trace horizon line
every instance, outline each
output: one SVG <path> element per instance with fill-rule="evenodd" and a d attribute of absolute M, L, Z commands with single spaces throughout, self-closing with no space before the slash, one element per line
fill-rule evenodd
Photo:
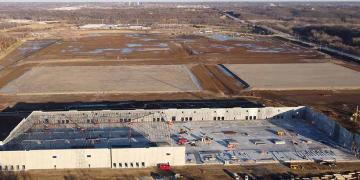
<path fill-rule="evenodd" d="M 140 0 L 142 1 L 134 0 L 14 0 L 0 0 L 0 3 L 24 3 L 22 2 L 29 3 L 59 3 L 64 2 L 68 3 L 73 2 L 80 2 L 84 3 L 95 2 L 99 3 L 118 2 L 120 3 L 125 2 L 136 2 L 157 3 L 162 3 L 167 2 L 172 3 L 170 2 L 183 3 L 200 2 L 204 3 L 209 2 L 215 3 L 214 2 L 224 3 L 229 2 L 245 2 L 249 3 L 256 2 L 267 2 L 271 3 L 284 2 L 360 2 L 360 0 Z"/>

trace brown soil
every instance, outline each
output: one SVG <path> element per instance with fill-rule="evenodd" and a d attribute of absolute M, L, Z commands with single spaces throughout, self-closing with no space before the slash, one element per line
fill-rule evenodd
<path fill-rule="evenodd" d="M 192 73 L 197 77 L 200 83 L 200 84 L 203 88 L 205 90 L 216 93 L 222 93 L 222 90 L 217 86 L 216 81 L 213 77 L 211 77 L 210 73 L 206 67 L 202 64 L 197 64 L 199 65 L 188 65 L 191 69 Z"/>
<path fill-rule="evenodd" d="M 222 72 L 217 64 L 222 63 L 286 63 L 329 62 L 328 58 L 322 54 L 312 50 L 291 44 L 287 44 L 271 37 L 251 37 L 253 40 L 244 40 L 218 41 L 201 36 L 171 36 L 164 34 L 148 34 L 144 37 L 130 37 L 123 33 L 105 33 L 94 35 L 98 31 L 87 31 L 80 35 L 74 31 L 66 29 L 72 36 L 65 37 L 62 44 L 56 43 L 20 59 L 6 57 L 6 64 L 10 65 L 0 71 L 0 88 L 32 67 L 37 66 L 70 66 L 81 65 L 92 66 L 105 65 L 109 66 L 120 65 L 151 65 L 186 64 L 197 78 L 203 88 L 203 92 L 189 93 L 171 93 L 159 94 L 155 93 L 131 94 L 94 94 L 50 95 L 23 96 L 5 95 L 0 95 L 0 109 L 21 102 L 73 102 L 80 101 L 84 102 L 107 101 L 138 100 L 168 100 L 191 99 L 222 99 L 238 97 L 245 97 L 250 99 L 258 98 L 260 102 L 264 102 L 269 105 L 298 105 L 311 106 L 334 117 L 339 118 L 349 129 L 354 129 L 354 124 L 348 120 L 355 106 L 359 104 L 360 91 L 265 91 L 243 92 L 243 87 L 238 81 Z M 144 48 L 160 43 L 167 43 L 169 51 L 136 52 L 124 55 L 116 51 L 94 54 L 77 54 L 66 49 L 73 48 L 78 48 L 82 51 L 91 51 L 97 48 L 122 48 L 129 43 L 142 43 Z M 236 46 L 240 43 L 269 48 L 284 48 L 284 52 L 275 53 L 267 52 L 253 52 L 242 46 Z M 343 66 L 356 70 L 360 70 L 358 65 L 342 62 Z M 10 57 L 18 57 L 15 50 Z M 153 39 L 145 42 L 143 38 Z M 293 52 L 285 51 L 292 48 Z M 135 34 L 130 32 L 126 34 Z"/>
<path fill-rule="evenodd" d="M 196 65 L 188 65 L 191 69 L 191 70 L 199 80 L 201 85 L 204 89 L 205 90 L 220 94 L 225 95 L 229 97 L 233 95 L 236 95 L 240 93 L 244 86 L 237 81 L 234 77 L 228 76 L 222 72 L 219 68 L 221 68 L 217 65 L 207 64 L 198 64 Z"/>
<path fill-rule="evenodd" d="M 36 103 L 45 102 L 90 102 L 113 101 L 119 101 L 136 100 L 140 101 L 161 100 L 172 100 L 195 99 L 210 99 L 214 97 L 214 94 L 209 94 L 205 92 L 185 92 L 181 93 L 148 93 L 130 94 L 124 93 L 118 94 L 114 93 L 110 94 L 83 94 L 85 95 L 80 94 L 58 95 L 23 95 L 25 96 L 17 95 L 0 95 L 0 100 L 1 98 L 3 104 L 4 102 L 15 104 L 13 103 L 20 102 Z"/>
<path fill-rule="evenodd" d="M 314 108 L 319 111 L 331 117 L 335 120 L 341 123 L 346 128 L 355 132 L 360 132 L 360 122 L 353 122 L 349 119 L 356 109 L 356 105 L 360 105 L 360 90 L 344 90 L 342 91 L 254 91 L 246 93 L 251 96 L 259 97 L 263 103 L 269 106 L 309 106 Z"/>
<path fill-rule="evenodd" d="M 300 47 L 295 45 L 279 42 L 279 40 L 268 37 L 253 37 L 253 40 L 241 40 L 219 41 L 200 36 L 196 36 L 196 38 L 189 38 L 185 40 L 180 37 L 174 37 L 161 34 L 153 34 L 139 35 L 130 33 L 126 34 L 122 33 L 114 34 L 116 33 L 98 34 L 89 32 L 87 35 L 75 36 L 65 39 L 61 42 L 55 43 L 39 51 L 17 60 L 25 62 L 30 61 L 43 62 L 51 59 L 60 61 L 64 59 L 91 59 L 92 61 L 105 60 L 115 60 L 122 61 L 140 59 L 146 62 L 148 60 L 165 60 L 169 63 L 185 63 L 189 62 L 194 63 L 205 62 L 214 64 L 225 63 L 290 63 L 313 62 L 321 62 L 328 61 L 325 56 L 318 52 Z M 130 53 L 121 53 L 122 48 L 131 48 L 134 50 Z M 253 52 L 254 48 L 271 48 L 267 51 Z M 158 50 L 161 43 L 166 44 L 165 48 L 170 50 Z M 281 47 L 282 51 L 275 53 L 270 51 Z M 136 46 L 139 44 L 143 45 L 139 47 L 127 47 L 131 44 Z M 254 47 L 243 47 L 244 43 L 246 45 L 250 44 Z M 21 53 L 15 51 L 11 57 L 17 57 L 16 53 Z M 101 51 L 101 49 L 114 49 L 107 51 Z"/>
<path fill-rule="evenodd" d="M 217 80 L 218 84 L 218 87 L 220 87 L 224 90 L 222 91 L 229 96 L 234 95 L 241 93 L 241 92 L 245 86 L 239 82 L 234 77 L 226 75 L 225 73 L 221 71 L 219 66 L 217 65 L 207 65 L 205 66 L 211 74 L 212 77 Z"/>
<path fill-rule="evenodd" d="M 225 134 L 236 134 L 238 132 L 232 131 L 221 131 Z"/>
<path fill-rule="evenodd" d="M 23 74 L 27 71 L 30 70 L 33 65 L 22 65 L 24 66 L 19 66 L 15 68 L 10 68 L 3 71 L 0 74 L 5 74 L 2 76 L 0 76 L 0 87 L 2 87 L 6 85 L 8 83 L 17 78 Z"/>
<path fill-rule="evenodd" d="M 340 65 L 353 70 L 360 72 L 360 68 L 359 64 L 352 63 L 346 62 L 336 62 L 336 64 Z"/>
<path fill-rule="evenodd" d="M 174 173 L 178 173 L 183 177 L 179 179 L 203 179 L 205 180 L 232 179 L 225 171 L 225 169 L 237 173 L 241 175 L 246 174 L 255 174 L 266 179 L 278 179 L 282 175 L 291 175 L 303 177 L 307 177 L 318 176 L 322 174 L 341 173 L 359 171 L 360 163 L 338 163 L 336 168 L 330 168 L 326 166 L 308 163 L 310 164 L 301 164 L 305 168 L 302 170 L 291 170 L 287 167 L 280 164 L 267 164 L 252 166 L 253 165 L 243 166 L 222 166 L 218 165 L 200 166 L 193 166 L 173 167 L 172 172 L 162 172 L 155 168 L 137 169 L 84 169 L 62 170 L 29 170 L 31 171 L 17 173 L 13 172 L 8 172 L 1 175 L 0 179 L 38 179 L 38 180 L 47 179 L 61 180 L 72 179 L 138 179 L 142 177 L 151 177 L 152 174 L 159 174 L 164 176 L 168 176 Z M 313 171 L 316 170 L 316 175 Z"/>
<path fill-rule="evenodd" d="M 69 39 L 64 39 L 63 42 L 51 45 L 43 51 L 40 51 L 27 59 L 27 60 L 40 61 L 48 59 L 62 59 L 85 58 L 90 58 L 94 60 L 101 60 L 105 59 L 118 60 L 135 59 L 139 58 L 144 59 L 158 59 L 165 58 L 170 61 L 180 59 L 187 56 L 187 53 L 180 48 L 177 44 L 170 41 L 169 39 L 162 35 L 154 34 L 140 35 L 137 37 L 129 36 L 133 34 L 113 34 L 91 35 L 88 36 L 76 37 Z M 135 51 L 128 53 L 123 53 L 120 51 L 124 48 L 132 49 Z M 159 47 L 159 43 L 163 43 L 166 47 Z M 100 51 L 103 49 L 113 49 L 106 51 Z M 160 50 L 168 48 L 171 50 Z M 132 44 L 135 47 L 131 47 Z"/>

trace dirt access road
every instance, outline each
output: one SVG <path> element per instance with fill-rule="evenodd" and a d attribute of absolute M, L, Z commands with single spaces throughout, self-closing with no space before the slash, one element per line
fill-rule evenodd
<path fill-rule="evenodd" d="M 282 179 L 280 178 L 288 179 L 292 175 L 296 177 L 307 177 L 316 176 L 320 174 L 327 174 L 354 171 L 359 171 L 360 163 L 338 163 L 336 168 L 328 168 L 330 167 L 314 164 L 301 164 L 305 168 L 302 170 L 291 170 L 286 166 L 279 164 L 267 164 L 252 166 L 253 165 L 243 166 L 194 166 L 174 167 L 172 173 L 159 171 L 157 168 L 135 169 L 85 169 L 63 170 L 43 170 L 39 171 L 35 170 L 31 170 L 26 172 L 14 173 L 10 172 L 0 175 L 0 179 L 17 179 L 21 180 L 30 179 L 38 180 L 47 179 L 59 180 L 80 179 L 88 180 L 97 179 L 153 179 L 154 175 L 168 176 L 173 173 L 179 173 L 183 177 L 179 179 L 199 180 L 197 179 L 211 180 L 226 179 L 230 180 L 232 179 L 225 171 L 225 169 L 237 173 L 241 175 L 246 174 L 254 174 L 265 179 Z M 316 170 L 316 174 L 312 173 Z"/>

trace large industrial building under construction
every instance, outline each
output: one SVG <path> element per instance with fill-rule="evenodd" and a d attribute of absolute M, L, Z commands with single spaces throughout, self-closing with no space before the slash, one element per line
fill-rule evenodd
<path fill-rule="evenodd" d="M 233 164 L 256 163 L 276 163 L 285 161 L 310 161 L 319 160 L 354 161 L 359 152 L 360 138 L 352 134 L 325 116 L 306 107 L 301 107 L 223 108 L 177 109 L 144 109 L 122 110 L 80 111 L 68 111 L 48 112 L 34 111 L 14 128 L 5 140 L 1 142 L 0 161 L 0 170 L 14 171 L 36 169 L 94 168 L 139 168 L 155 166 L 161 163 L 168 163 L 174 166 L 180 166 L 190 164 Z"/>

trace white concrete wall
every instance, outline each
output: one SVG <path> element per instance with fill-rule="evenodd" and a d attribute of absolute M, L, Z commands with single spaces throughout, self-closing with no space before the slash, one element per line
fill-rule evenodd
<path fill-rule="evenodd" d="M 275 107 L 253 108 L 213 108 L 191 109 L 168 109 L 150 110 L 138 109 L 134 110 L 76 111 L 43 112 L 35 111 L 18 125 L 11 133 L 12 134 L 4 142 L 10 141 L 13 136 L 27 130 L 34 122 L 41 124 L 46 120 L 50 123 L 58 123 L 59 121 L 71 119 L 79 124 L 89 124 L 88 119 L 96 119 L 105 122 L 114 121 L 118 122 L 123 118 L 129 118 L 140 121 L 151 121 L 163 118 L 170 122 L 174 116 L 178 122 L 183 118 L 184 121 L 213 121 L 215 117 L 218 120 L 246 120 L 261 119 L 279 118 L 283 119 L 290 118 L 303 119 L 305 116 L 306 108 L 302 106 L 297 107 Z M 91 168 L 100 167 L 111 167 L 114 161 L 119 168 L 119 163 L 144 162 L 146 166 L 152 166 L 158 163 L 164 163 L 168 162 L 174 165 L 185 165 L 185 149 L 170 147 L 156 147 L 158 148 L 120 149 L 112 149 L 112 155 L 109 149 L 82 149 L 74 150 L 70 149 L 58 150 L 42 150 L 20 151 L 0 151 L 0 164 L 4 169 L 4 166 L 13 166 L 16 171 L 18 164 L 22 169 L 22 165 L 25 165 L 26 169 L 53 169 L 56 164 L 56 168 L 89 168 L 89 163 Z M 86 156 L 91 154 L 91 159 Z M 168 151 L 173 153 L 166 155 Z M 52 158 L 52 156 L 57 156 L 57 158 Z"/>
<path fill-rule="evenodd" d="M 8 142 L 17 135 L 31 127 L 34 123 L 42 125 L 46 121 L 50 124 L 59 124 L 66 128 L 67 126 L 65 122 L 75 122 L 85 127 L 88 125 L 93 125 L 88 121 L 95 119 L 100 123 L 105 122 L 109 125 L 108 121 L 117 122 L 121 122 L 125 119 L 130 119 L 133 121 L 160 121 L 163 119 L 170 122 L 174 117 L 176 121 L 203 121 L 224 120 L 244 120 L 265 119 L 269 119 L 273 118 L 278 119 L 283 119 L 290 118 L 301 119 L 305 118 L 306 108 L 302 105 L 297 107 L 274 107 L 252 108 L 241 108 L 237 107 L 233 108 L 211 108 L 189 109 L 164 109 L 146 110 L 142 109 L 128 110 L 114 110 L 92 111 L 63 111 L 47 112 L 35 111 L 33 112 L 17 126 L 11 132 L 9 136 L 4 140 L 4 144 Z"/>
<path fill-rule="evenodd" d="M 360 134 L 356 134 L 354 138 L 355 143 L 357 148 L 355 150 L 354 148 L 354 153 L 356 156 L 356 157 L 360 158 Z"/>
<path fill-rule="evenodd" d="M 12 166 L 15 168 L 12 170 L 19 170 L 16 166 L 20 166 L 20 170 L 24 169 L 23 168 L 23 164 L 25 167 L 25 169 L 53 169 L 76 168 L 89 168 L 89 164 L 93 168 L 104 168 L 110 166 L 110 153 L 108 149 L 64 149 L 60 150 L 41 150 L 19 151 L 0 151 L 0 164 L 4 170 L 6 165 L 10 171 Z"/>
<path fill-rule="evenodd" d="M 12 170 L 16 171 L 18 170 L 43 169 L 92 168 L 111 168 L 114 163 L 129 163 L 129 167 L 131 162 L 135 166 L 132 168 L 136 168 L 136 161 L 142 168 L 142 162 L 144 162 L 145 166 L 155 166 L 159 163 L 169 162 L 172 165 L 176 166 L 185 164 L 185 147 L 152 147 L 150 148 L 130 148 L 108 149 L 72 149 L 50 150 L 11 151 L 0 151 L 0 165 L 2 170 Z"/>
<path fill-rule="evenodd" d="M 220 116 L 221 121 L 223 116 L 225 120 L 246 120 L 247 115 L 249 120 L 251 115 L 253 120 L 255 115 L 257 119 L 268 119 L 272 118 L 277 115 L 282 114 L 284 118 L 289 118 L 298 112 L 301 117 L 299 118 L 303 118 L 304 112 L 304 107 L 301 106 L 297 107 L 275 107 L 253 108 L 212 108 L 190 109 L 174 109 L 156 110 L 160 112 L 156 117 L 160 116 L 162 113 L 166 116 L 167 120 L 171 120 L 173 116 L 176 117 L 176 121 L 180 121 L 183 117 L 185 122 L 187 117 L 189 121 L 190 117 L 191 117 L 193 121 L 198 121 L 207 120 L 213 121 L 215 117 L 217 120 Z M 155 111 L 153 110 L 144 110 L 147 111 Z M 151 116 L 147 119 L 151 120 Z"/>
<path fill-rule="evenodd" d="M 181 118 L 188 119 L 188 121 L 191 116 L 192 121 L 210 120 L 214 120 L 214 117 L 219 118 L 224 117 L 224 120 L 246 120 L 246 117 L 256 116 L 256 119 L 269 119 L 280 114 L 284 116 L 284 118 L 291 118 L 292 115 L 299 113 L 300 118 L 303 118 L 305 112 L 303 106 L 296 107 L 274 107 L 252 108 L 211 108 L 189 109 L 168 109 L 146 110 L 142 109 L 130 110 L 119 110 L 87 111 L 66 111 L 48 112 L 34 111 L 27 119 L 33 118 L 36 119 L 44 119 L 46 118 L 55 123 L 59 120 L 64 119 L 63 113 L 64 114 L 69 117 L 73 116 L 79 118 L 79 122 L 86 123 L 87 118 L 96 117 L 103 117 L 107 120 L 111 118 L 123 119 L 131 118 L 132 120 L 137 119 L 140 121 L 150 121 L 157 120 L 163 118 L 166 120 L 170 120 L 174 117 L 176 117 L 176 121 L 181 121 Z"/>
<path fill-rule="evenodd" d="M 344 148 L 355 153 L 354 148 L 356 149 L 355 151 L 359 151 L 360 149 L 360 143 L 356 143 L 356 136 L 358 136 L 358 134 L 354 134 L 349 131 L 333 120 L 325 115 L 321 113 L 317 112 L 310 108 L 306 108 L 306 112 L 305 117 L 306 120 L 311 122 L 315 127 L 327 135 L 333 140 Z M 355 146 L 357 147 L 353 147 L 353 141 L 355 141 Z"/>
<path fill-rule="evenodd" d="M 116 149 L 112 149 L 112 168 L 133 168 L 141 167 L 157 166 L 157 164 L 162 163 L 170 163 L 170 165 L 185 165 L 185 147 L 181 146 L 182 147 L 158 147 L 154 148 L 152 147 L 148 148 Z"/>

